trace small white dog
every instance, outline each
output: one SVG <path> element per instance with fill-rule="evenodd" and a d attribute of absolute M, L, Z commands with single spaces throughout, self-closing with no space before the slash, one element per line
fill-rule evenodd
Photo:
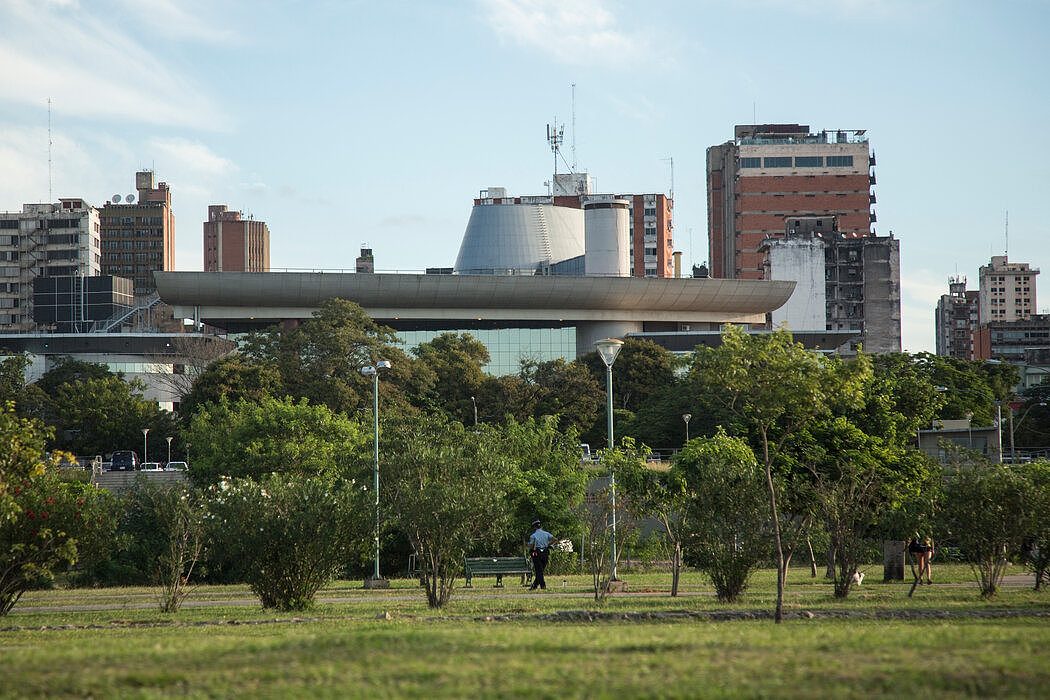
<path fill-rule="evenodd" d="M 862 584 L 866 573 L 860 572 L 854 572 L 852 579 L 852 585 L 858 586 Z"/>

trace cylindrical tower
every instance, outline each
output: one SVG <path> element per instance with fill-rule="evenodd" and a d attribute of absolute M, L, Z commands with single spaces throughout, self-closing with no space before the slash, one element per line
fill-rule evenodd
<path fill-rule="evenodd" d="M 623 199 L 611 199 L 584 202 L 585 248 L 585 275 L 620 276 L 630 276 L 629 249 L 629 202 Z"/>

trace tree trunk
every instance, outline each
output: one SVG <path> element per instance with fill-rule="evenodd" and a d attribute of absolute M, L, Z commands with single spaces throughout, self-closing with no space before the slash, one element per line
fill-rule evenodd
<path fill-rule="evenodd" d="M 672 561 L 672 578 L 671 597 L 677 597 L 678 593 L 681 564 L 681 544 L 676 541 L 673 546 Z"/>
<path fill-rule="evenodd" d="M 829 543 L 827 555 L 825 578 L 833 580 L 835 578 L 836 552 L 833 538 Z"/>
<path fill-rule="evenodd" d="M 817 568 L 813 549 L 811 541 L 811 538 L 807 535 L 806 540 L 809 558 L 811 571 L 811 577 L 816 579 L 817 573 Z"/>
<path fill-rule="evenodd" d="M 774 619 L 775 623 L 780 624 L 783 620 L 783 598 L 786 578 L 785 563 L 775 489 L 771 471 L 767 432 L 764 426 L 760 428 L 763 450 L 767 485 L 774 529 L 776 559 L 778 575 L 777 582 L 777 598 Z"/>

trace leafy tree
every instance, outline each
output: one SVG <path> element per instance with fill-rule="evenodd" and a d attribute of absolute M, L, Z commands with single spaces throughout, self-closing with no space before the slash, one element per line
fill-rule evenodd
<path fill-rule="evenodd" d="M 595 422 L 604 397 L 601 385 L 592 377 L 584 366 L 576 362 L 568 363 L 560 359 L 538 363 L 529 361 L 523 362 L 521 376 L 526 386 L 531 389 L 535 398 L 534 416 L 539 417 L 549 415 L 559 415 L 559 424 L 563 429 L 574 428 L 580 433 Z"/>
<path fill-rule="evenodd" d="M 101 511 L 106 497 L 91 485 L 63 479 L 56 463 L 65 456 L 57 454 L 50 460 L 45 458 L 46 429 L 36 422 L 18 418 L 9 405 L 0 409 L 0 462 L 0 492 L 3 510 L 0 514 L 0 615 L 6 615 L 26 590 L 49 582 L 57 572 L 77 561 L 77 539 L 92 536 L 104 522 Z"/>
<path fill-rule="evenodd" d="M 143 397 L 144 385 L 139 381 L 126 382 L 115 375 L 109 376 L 70 381 L 56 385 L 52 399 L 53 423 L 57 432 L 55 447 L 75 453 L 88 455 L 109 453 L 116 449 L 134 449 L 143 441 L 142 429 L 149 428 L 153 436 L 178 436 L 177 424 L 172 414 L 159 408 L 156 403 Z M 147 461 L 147 455 L 142 455 L 143 461 Z"/>
<path fill-rule="evenodd" d="M 1023 554 L 1026 563 L 1035 575 L 1035 590 L 1040 590 L 1044 583 L 1050 583 L 1050 462 L 1041 460 L 1025 465 L 1019 465 L 1013 468 L 1022 474 L 1028 482 L 1025 493 L 1025 538 Z"/>
<path fill-rule="evenodd" d="M 218 403 L 224 399 L 232 404 L 240 400 L 258 402 L 265 398 L 281 394 L 281 379 L 276 367 L 271 364 L 252 361 L 241 355 L 230 355 L 208 365 L 196 378 L 188 392 L 183 395 L 179 408 L 180 416 L 191 417 L 206 403 Z"/>
<path fill-rule="evenodd" d="M 521 492 L 520 475 L 513 461 L 501 452 L 502 440 L 494 428 L 482 425 L 476 432 L 467 431 L 462 425 L 439 416 L 425 416 L 407 425 L 394 438 L 395 446 L 387 452 L 397 456 L 383 464 L 384 481 L 383 504 L 389 513 L 396 514 L 396 525 L 407 534 L 421 562 L 428 605 L 437 609 L 448 602 L 466 557 L 495 549 L 503 538 L 510 523 L 511 512 L 506 505 L 512 493 Z"/>
<path fill-rule="evenodd" d="M 1024 447 L 1038 447 L 1050 443 L 1050 386 L 1039 385 L 1028 389 L 1024 393 L 1023 402 L 1009 424 L 1004 427 L 1004 433 L 1010 425 L 1013 430 L 1013 446 Z M 1012 446 L 1008 444 L 1006 448 Z"/>
<path fill-rule="evenodd" d="M 43 374 L 35 384 L 48 395 L 54 395 L 62 385 L 79 382 L 112 378 L 119 376 L 109 371 L 107 365 L 76 360 L 68 357 L 58 359 L 54 367 Z"/>
<path fill-rule="evenodd" d="M 941 529 L 959 546 L 962 555 L 973 571 L 983 597 L 994 597 L 997 593 L 1007 566 L 1007 555 L 1021 551 L 1026 532 L 1025 511 L 1026 491 L 1029 485 L 1023 474 L 971 453 L 957 455 L 953 471 L 946 479 Z"/>
<path fill-rule="evenodd" d="M 232 403 L 205 404 L 193 417 L 183 438 L 192 445 L 194 457 L 189 474 L 196 484 L 205 486 L 216 483 L 223 477 L 259 477 L 276 471 L 351 480 L 361 466 L 367 463 L 371 438 L 358 424 L 322 405 L 312 405 L 303 400 L 264 398 L 258 402 L 240 401 Z"/>
<path fill-rule="evenodd" d="M 334 412 L 351 413 L 359 407 L 371 403 L 372 380 L 360 374 L 361 368 L 381 360 L 389 360 L 393 367 L 384 374 L 380 387 L 386 403 L 405 409 L 410 405 L 408 397 L 421 398 L 427 394 L 434 381 L 433 374 L 424 363 L 413 360 L 398 347 L 399 342 L 394 330 L 377 323 L 355 303 L 341 299 L 325 301 L 309 320 L 290 330 L 275 327 L 249 337 L 243 345 L 243 352 L 249 360 L 275 366 L 280 374 L 284 395 L 307 399 L 312 403 L 325 405 Z"/>
<path fill-rule="evenodd" d="M 501 424 L 511 420 L 521 423 L 534 416 L 536 401 L 535 392 L 520 376 L 506 375 L 497 377 L 488 376 L 481 382 L 475 395 L 478 408 L 479 421 L 488 423 Z"/>
<path fill-rule="evenodd" d="M 663 536 L 670 547 L 672 567 L 672 582 L 670 595 L 675 598 L 678 594 L 680 575 L 683 559 L 683 543 L 692 527 L 687 516 L 687 489 L 681 470 L 673 467 L 670 471 L 661 471 L 649 468 L 644 460 L 630 460 L 617 474 L 618 482 L 629 499 L 641 513 L 656 519 L 661 525 Z M 624 438 L 623 442 L 629 445 L 634 442 L 629 438 Z M 643 448 L 643 453 L 649 452 Z"/>
<path fill-rule="evenodd" d="M 636 411 L 649 401 L 665 392 L 675 381 L 675 358 L 669 351 L 649 340 L 627 338 L 618 354 L 613 375 L 613 390 L 614 404 L 620 408 Z M 599 386 L 604 386 L 606 379 L 606 366 L 597 352 L 593 351 L 578 358 L 577 362 L 586 366 Z"/>
<path fill-rule="evenodd" d="M 486 377 L 482 368 L 489 362 L 490 356 L 485 345 L 468 333 L 442 333 L 428 342 L 422 343 L 411 351 L 417 358 L 433 371 L 436 379 L 432 389 L 433 403 L 452 417 L 466 425 L 473 424 L 476 396 Z"/>
<path fill-rule="evenodd" d="M 760 335 L 749 335 L 736 326 L 729 326 L 724 333 L 722 345 L 716 348 L 698 348 L 690 372 L 692 378 L 710 395 L 720 399 L 727 410 L 752 427 L 757 434 L 761 460 L 765 470 L 778 573 L 775 619 L 779 624 L 783 617 L 783 596 L 787 567 L 794 544 L 789 541 L 787 549 L 782 534 L 782 520 L 773 468 L 783 442 L 816 417 L 827 414 L 832 408 L 858 399 L 864 379 L 862 366 L 847 366 L 838 360 L 809 352 L 800 344 L 794 342 L 790 333 L 783 329 Z"/>
<path fill-rule="evenodd" d="M 23 354 L 11 356 L 0 360 L 0 405 L 12 403 L 21 417 L 44 419 L 48 412 L 47 408 L 49 401 L 47 394 L 35 384 L 26 385 L 25 380 L 25 371 L 30 363 L 29 357 Z"/>
<path fill-rule="evenodd" d="M 207 523 L 210 541 L 226 553 L 228 561 L 236 563 L 240 574 L 265 607 L 283 610 L 300 610 L 312 607 L 317 592 L 353 557 L 362 555 L 371 528 L 364 493 L 350 482 L 339 484 L 327 479 L 298 475 L 272 474 L 257 481 L 250 479 L 224 480 L 209 488 Z"/>
<path fill-rule="evenodd" d="M 511 531 L 504 542 L 505 546 L 521 545 L 526 524 L 538 518 L 543 522 L 546 529 L 558 536 L 565 537 L 580 531 L 575 508 L 583 501 L 589 475 L 581 463 L 578 437 L 574 430 L 560 431 L 553 416 L 537 420 L 531 418 L 522 423 L 511 420 L 500 432 L 503 454 L 516 463 L 521 475 L 509 497 L 512 511 Z"/>
<path fill-rule="evenodd" d="M 689 525 L 687 538 L 689 560 L 712 579 L 718 599 L 723 602 L 735 602 L 744 591 L 751 574 L 770 553 L 770 518 L 764 495 L 763 474 L 752 451 L 745 441 L 731 437 L 722 429 L 712 437 L 691 440 L 679 454 L 672 468 L 672 478 L 682 484 L 685 517 Z"/>

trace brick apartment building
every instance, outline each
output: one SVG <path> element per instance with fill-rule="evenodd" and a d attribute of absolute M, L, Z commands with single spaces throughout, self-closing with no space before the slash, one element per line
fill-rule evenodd
<path fill-rule="evenodd" d="M 173 270 L 175 266 L 175 218 L 171 203 L 171 191 L 165 182 L 156 183 L 153 171 L 145 170 L 136 173 L 137 203 L 132 196 L 127 198 L 125 203 L 119 203 L 120 196 L 115 196 L 113 202 L 105 204 L 100 213 L 102 256 L 102 274 L 124 277 L 132 280 L 136 295 L 148 294 L 155 289 L 152 272 L 159 270 Z"/>
<path fill-rule="evenodd" d="M 269 239 L 269 231 L 266 223 L 252 218 L 244 219 L 241 211 L 229 211 L 226 205 L 210 205 L 208 209 L 208 220 L 203 224 L 204 270 L 208 272 L 264 272 L 270 270 Z"/>
<path fill-rule="evenodd" d="M 875 159 L 863 130 L 840 130 L 811 133 L 808 125 L 790 124 L 736 125 L 734 140 L 707 149 L 709 261 L 711 277 L 720 278 L 762 279 L 764 256 L 760 249 L 765 239 L 783 237 L 785 220 L 792 217 L 835 216 L 840 235 L 850 239 L 873 235 L 875 196 L 873 192 Z"/>

